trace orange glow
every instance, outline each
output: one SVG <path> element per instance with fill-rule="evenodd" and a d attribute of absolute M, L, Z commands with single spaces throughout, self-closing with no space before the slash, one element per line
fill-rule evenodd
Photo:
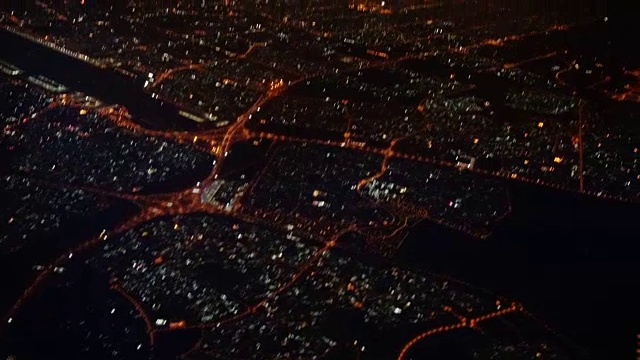
<path fill-rule="evenodd" d="M 184 328 L 186 327 L 186 323 L 183 319 L 182 321 L 175 322 L 171 322 L 169 325 L 169 328 L 172 329 L 179 329 Z"/>
<path fill-rule="evenodd" d="M 80 115 L 85 115 L 89 112 L 85 109 L 81 109 L 80 111 Z"/>
<path fill-rule="evenodd" d="M 467 327 L 472 328 L 476 327 L 478 323 L 493 319 L 511 313 L 518 311 L 524 311 L 523 307 L 514 303 L 510 307 L 474 318 L 470 319 L 462 317 L 459 322 L 430 329 L 418 335 L 409 341 L 402 349 L 396 360 L 404 360 L 410 348 L 425 338 L 434 335 L 441 333 L 448 332 Z M 451 307 L 445 306 L 445 311 L 451 311 Z M 499 306 L 499 300 L 495 303 Z"/>
<path fill-rule="evenodd" d="M 540 122 L 536 125 L 540 128 L 543 128 L 544 127 L 544 123 L 542 122 Z"/>
<path fill-rule="evenodd" d="M 159 265 L 163 263 L 163 259 L 162 256 L 159 256 L 155 258 L 154 263 L 157 265 Z"/>
<path fill-rule="evenodd" d="M 580 140 L 579 136 L 575 135 L 573 135 L 571 140 L 573 145 L 578 147 Z"/>
<path fill-rule="evenodd" d="M 555 157 L 553 161 L 556 163 L 562 163 L 563 159 L 562 157 Z"/>
<path fill-rule="evenodd" d="M 198 134 L 202 143 L 211 147 L 211 152 L 220 156 L 213 170 L 202 182 L 201 188 L 207 188 L 217 177 L 225 157 L 220 154 L 225 154 L 233 144 L 256 136 L 260 139 L 273 139 L 286 141 L 322 144 L 326 146 L 339 146 L 354 149 L 363 149 L 369 152 L 385 156 L 380 172 L 369 178 L 361 180 L 356 189 L 361 190 L 369 181 L 380 177 L 385 173 L 388 161 L 392 158 L 410 159 L 418 162 L 429 163 L 436 162 L 442 166 L 451 167 L 457 166 L 447 161 L 434 160 L 426 156 L 403 153 L 392 145 L 401 138 L 394 139 L 387 150 L 369 146 L 365 143 L 352 141 L 329 141 L 265 133 L 259 133 L 243 128 L 251 115 L 255 115 L 262 105 L 283 93 L 292 84 L 285 84 L 282 88 L 268 93 L 243 114 L 236 123 L 228 127 Z M 130 218 L 117 227 L 110 230 L 109 234 L 122 233 L 160 216 L 186 214 L 200 211 L 213 214 L 227 213 L 216 206 L 202 202 L 199 195 L 193 195 L 190 188 L 185 191 L 154 195 L 126 194 L 101 192 L 129 200 L 142 206 L 140 213 Z M 144 136 L 154 136 L 186 143 L 194 140 L 193 134 L 178 132 L 166 132 L 147 129 L 138 125 L 129 118 L 126 110 L 103 109 L 94 111 L 110 114 L 109 119 L 117 125 Z M 229 318 L 229 321 L 251 314 L 278 295 L 288 289 L 308 272 L 310 276 L 314 276 L 313 265 L 318 262 L 324 252 L 335 245 L 335 241 L 331 241 L 323 248 L 319 249 L 290 281 L 279 288 L 257 304 L 246 311 Z M 490 316 L 486 316 L 474 319 L 470 318 L 464 322 L 430 330 L 412 340 L 407 348 L 423 337 L 465 326 L 474 326 Z M 106 240 L 106 236 L 89 239 L 73 249 L 74 253 L 99 246 L 100 242 Z M 536 179 L 529 179 L 526 174 L 520 179 L 519 175 L 499 172 L 490 175 L 517 179 L 530 182 Z M 188 69 L 198 69 L 203 66 L 199 64 L 167 71 L 160 79 L 169 79 L 174 72 Z M 169 324 L 170 329 L 180 329 L 195 326 L 189 325 L 184 321 L 177 321 Z M 48 275 L 45 271 L 28 289 L 36 288 L 42 284 Z M 26 290 L 10 313 L 14 313 L 19 307 L 21 301 L 29 296 L 30 292 Z M 256 212 L 255 218 L 268 218 L 271 214 Z M 212 327 L 226 319 L 219 322 L 196 325 L 203 328 Z M 52 262 L 56 266 L 64 264 L 66 256 Z M 352 305 L 357 308 L 364 306 L 362 302 L 353 300 Z M 162 256 L 153 260 L 157 264 L 163 262 Z M 129 301 L 136 304 L 136 300 L 125 295 Z M 154 332 L 168 330 L 167 329 L 149 331 L 151 337 Z M 407 227 L 406 220 L 404 225 L 393 233 Z M 356 291 L 355 284 L 344 285 L 351 287 Z M 427 145 L 430 149 L 433 145 L 429 140 Z M 136 306 L 144 316 L 143 308 Z M 491 316 L 499 316 L 505 312 L 501 312 Z M 234 223 L 233 228 L 238 230 L 238 225 Z M 175 224 L 174 229 L 178 229 L 180 224 Z M 259 122 L 263 124 L 267 121 L 263 119 Z M 540 122 L 538 126 L 542 128 L 544 124 Z M 141 235 L 147 237 L 148 231 Z M 638 147 L 633 152 L 638 153 Z M 527 165 L 529 160 L 523 160 Z M 554 184 L 542 183 L 548 186 Z M 246 215 L 250 219 L 254 216 Z M 145 323 L 149 322 L 145 316 Z M 544 167 L 545 171 L 550 168 Z"/>
<path fill-rule="evenodd" d="M 499 46 L 503 45 L 503 43 L 502 39 L 489 39 L 484 42 L 485 44 L 486 45 Z"/>
<path fill-rule="evenodd" d="M 479 139 L 477 138 L 476 137 L 473 141 L 474 144 L 478 144 L 479 143 Z"/>
<path fill-rule="evenodd" d="M 279 80 L 274 80 L 270 82 L 269 86 L 269 90 L 275 90 L 284 86 L 284 82 L 283 79 L 277 79 Z"/>
<path fill-rule="evenodd" d="M 376 51 L 374 50 L 368 49 L 367 52 L 367 54 L 375 56 L 386 59 L 390 58 L 389 57 L 389 55 L 383 52 Z"/>

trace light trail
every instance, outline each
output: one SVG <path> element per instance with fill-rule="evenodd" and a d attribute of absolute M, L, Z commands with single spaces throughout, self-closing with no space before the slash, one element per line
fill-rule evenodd
<path fill-rule="evenodd" d="M 159 75 L 155 80 L 149 87 L 156 87 L 165 81 L 173 77 L 173 75 L 179 72 L 191 70 L 202 70 L 207 64 L 195 63 L 197 64 L 191 64 L 177 67 L 167 70 Z"/>
<path fill-rule="evenodd" d="M 246 58 L 252 51 L 258 47 L 266 47 L 267 45 L 266 43 L 262 42 L 258 43 L 254 43 L 250 46 L 246 52 L 237 56 L 237 58 L 242 59 Z"/>
<path fill-rule="evenodd" d="M 559 54 L 559 51 L 554 51 L 556 52 L 552 52 L 545 54 L 541 55 L 531 58 L 520 61 L 516 63 L 508 63 L 503 65 L 504 70 L 505 69 L 510 69 L 517 68 L 523 65 L 533 62 L 546 59 L 551 58 Z"/>
<path fill-rule="evenodd" d="M 377 154 L 385 155 L 386 149 L 355 145 L 351 142 L 286 136 L 272 133 L 250 131 L 249 134 L 252 137 L 275 140 L 286 142 L 303 143 L 309 143 L 344 148 Z M 582 193 L 578 187 L 572 188 L 556 183 L 539 179 L 526 177 L 519 174 L 503 171 L 493 171 L 475 168 L 471 169 L 467 168 L 465 171 L 482 175 L 527 183 L 567 192 Z M 426 156 L 393 151 L 391 157 L 400 159 L 404 159 L 431 164 L 447 168 L 458 168 L 457 164 L 453 162 Z M 614 200 L 629 203 L 637 203 L 640 199 L 626 198 L 620 196 L 585 190 L 583 194 L 603 199 Z"/>
<path fill-rule="evenodd" d="M 202 330 L 200 330 L 200 337 L 198 341 L 194 343 L 194 345 L 188 350 L 183 353 L 178 357 L 181 359 L 188 359 L 190 355 L 199 350 L 204 340 L 204 334 Z"/>
<path fill-rule="evenodd" d="M 210 323 L 203 323 L 195 325 L 182 327 L 178 329 L 166 328 L 156 329 L 155 332 L 161 332 L 191 329 L 206 329 L 220 326 L 229 323 L 234 322 L 244 317 L 255 313 L 269 302 L 274 299 L 279 295 L 286 291 L 303 277 L 320 259 L 320 258 L 336 245 L 338 238 L 346 233 L 357 230 L 355 226 L 348 227 L 350 228 L 345 229 L 331 237 L 322 248 L 318 249 L 298 271 L 293 275 L 289 281 L 282 285 L 277 289 L 270 293 L 263 299 L 254 305 L 250 306 L 242 312 L 216 322 Z"/>
<path fill-rule="evenodd" d="M 567 67 L 567 68 L 557 71 L 555 75 L 556 82 L 562 86 L 569 87 L 571 86 L 566 82 L 563 79 L 564 74 L 574 70 L 574 65 L 572 64 Z"/>
<path fill-rule="evenodd" d="M 262 169 L 252 180 L 249 186 L 238 199 L 237 199 L 233 210 L 238 210 L 241 208 L 244 197 L 252 193 L 256 185 L 258 184 L 262 177 L 269 167 L 270 164 L 273 159 L 274 155 L 270 155 L 264 165 Z M 274 140 L 270 145 L 266 152 L 268 154 L 276 143 Z"/>
<path fill-rule="evenodd" d="M 88 250 L 92 249 L 99 244 L 107 239 L 109 235 L 127 230 L 145 222 L 149 215 L 147 212 L 143 212 L 138 215 L 131 218 L 124 222 L 111 232 L 106 232 L 74 247 L 66 251 L 55 259 L 40 272 L 8 311 L 4 318 L 5 320 L 0 325 L 0 335 L 5 331 L 8 323 L 5 319 L 13 318 L 22 306 L 25 301 L 32 296 L 39 287 L 50 277 L 54 274 L 54 269 L 58 267 L 62 267 L 71 259 L 71 255 L 76 256 L 83 253 Z"/>
<path fill-rule="evenodd" d="M 583 141 L 583 129 L 585 125 L 584 122 L 584 113 L 587 102 L 581 101 L 578 111 L 578 130 L 579 152 L 579 169 L 580 189 L 580 193 L 585 194 L 584 179 L 584 157 L 583 152 L 584 154 Z"/>
<path fill-rule="evenodd" d="M 127 193 L 123 193 L 105 190 L 92 186 L 71 184 L 67 183 L 60 183 L 28 176 L 18 175 L 17 177 L 22 178 L 41 185 L 55 189 L 78 190 L 108 198 L 115 198 L 128 201 L 142 207 L 150 206 L 151 205 L 162 206 L 160 203 L 145 195 L 136 195 Z"/>
<path fill-rule="evenodd" d="M 30 114 L 17 123 L 9 124 L 4 127 L 3 132 L 7 133 L 16 130 L 22 126 L 23 124 L 27 124 L 40 119 L 42 115 L 49 111 L 62 106 L 62 103 L 57 99 L 52 102 L 46 107 L 42 109 Z"/>
<path fill-rule="evenodd" d="M 48 40 L 48 36 L 43 38 L 39 36 L 31 34 L 22 27 L 16 27 L 6 24 L 0 26 L 1 28 L 30 41 L 37 43 L 61 54 L 84 62 L 99 68 L 103 69 L 107 68 L 107 64 L 102 61 L 90 57 L 86 55 L 57 44 L 54 42 Z"/>
<path fill-rule="evenodd" d="M 153 330 L 153 326 L 151 320 L 145 311 L 142 305 L 134 298 L 125 291 L 117 284 L 111 284 L 111 289 L 116 292 L 128 301 L 137 311 L 140 315 L 144 322 L 147 329 L 147 333 L 149 338 L 150 345 L 152 349 L 155 341 L 155 333 L 151 330 Z"/>
<path fill-rule="evenodd" d="M 126 118 L 126 109 L 121 109 L 116 113 L 102 112 L 118 126 L 129 130 L 136 134 L 152 137 L 161 137 L 183 143 L 196 143 L 195 137 L 208 145 L 205 149 L 208 153 L 217 155 L 217 162 L 210 174 L 202 182 L 204 187 L 210 185 L 217 177 L 228 153 L 233 144 L 250 137 L 280 141 L 311 143 L 344 148 L 383 155 L 384 159 L 380 171 L 370 178 L 361 180 L 357 186 L 360 191 L 371 181 L 382 176 L 386 171 L 389 160 L 393 158 L 404 159 L 452 168 L 458 167 L 454 163 L 419 155 L 402 153 L 392 150 L 399 139 L 394 140 L 388 148 L 384 149 L 355 145 L 350 141 L 337 141 L 312 139 L 259 132 L 247 131 L 245 125 L 256 111 L 266 103 L 280 96 L 293 86 L 299 83 L 326 74 L 322 72 L 303 77 L 275 90 L 266 93 L 244 113 L 240 115 L 235 123 L 227 128 L 201 132 L 186 132 L 158 131 L 147 129 Z M 108 237 L 123 233 L 151 220 L 162 216 L 179 215 L 200 212 L 233 216 L 246 221 L 260 221 L 259 217 L 252 218 L 237 211 L 227 212 L 210 204 L 201 203 L 200 195 L 192 192 L 191 188 L 167 194 L 141 195 L 123 194 L 101 190 L 91 187 L 81 187 L 85 190 L 134 202 L 144 207 L 139 214 L 130 218 L 114 229 L 91 239 L 72 248 L 52 261 L 35 278 L 8 312 L 0 329 L 1 332 L 7 325 L 6 319 L 13 317 L 29 297 L 54 273 L 53 269 L 66 263 L 69 259 L 69 254 L 81 253 L 94 248 Z M 297 282 L 319 257 L 334 246 L 336 236 L 321 249 L 288 282 L 254 306 L 248 308 L 245 312 L 214 324 L 203 324 L 204 328 L 233 321 L 243 316 L 253 313 Z M 460 323 L 431 330 L 416 337 L 403 350 L 399 359 L 403 358 L 409 348 L 423 338 L 433 334 L 467 326 L 472 327 L 478 323 L 504 314 L 504 311 L 472 319 L 464 324 Z M 575 191 L 565 187 L 538 179 L 532 179 L 500 171 L 489 171 L 478 169 L 466 170 L 484 175 L 515 180 L 567 191 Z M 583 194 L 621 201 L 634 202 L 633 200 L 611 195 L 586 191 L 584 187 L 583 175 L 582 116 L 580 122 L 580 166 L 581 176 L 579 192 Z M 381 61 L 360 69 L 371 69 L 389 66 L 410 59 L 423 58 L 423 54 L 406 56 L 392 60 Z M 154 83 L 154 87 L 169 78 L 177 71 L 200 69 L 205 64 L 194 64 L 169 70 L 159 76 Z M 420 214 L 434 222 L 465 231 L 462 227 L 437 219 L 429 218 L 427 214 Z M 407 226 L 405 218 L 405 224 L 391 234 L 396 234 Z M 338 234 L 356 229 L 349 228 Z M 355 70 L 350 68 L 342 71 L 351 71 Z"/>
<path fill-rule="evenodd" d="M 508 314 L 516 312 L 521 312 L 524 310 L 521 306 L 514 303 L 511 307 L 490 313 L 475 318 L 467 319 L 469 318 L 455 315 L 461 320 L 457 323 L 451 324 L 431 329 L 420 334 L 411 339 L 402 349 L 396 360 L 404 360 L 406 357 L 409 350 L 420 341 L 426 338 L 434 335 L 466 328 L 473 328 L 477 327 L 479 323 L 486 321 Z M 445 306 L 446 311 L 450 312 L 453 310 L 447 310 Z"/>

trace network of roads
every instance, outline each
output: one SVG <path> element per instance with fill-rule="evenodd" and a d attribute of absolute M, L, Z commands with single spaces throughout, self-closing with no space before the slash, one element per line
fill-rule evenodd
<path fill-rule="evenodd" d="M 449 72 L 449 78 L 422 74 L 407 64 L 451 56 L 450 65 L 462 54 L 471 59 L 488 46 L 497 48 L 572 29 L 570 24 L 553 26 L 435 51 L 419 51 L 397 56 L 367 49 L 368 58 L 352 55 L 353 66 L 333 67 L 296 76 L 302 67 L 289 72 L 290 80 L 274 79 L 256 85 L 248 74 L 247 87 L 261 95 L 227 124 L 192 131 L 148 129 L 131 117 L 123 106 L 89 103 L 83 94 L 44 95 L 48 100 L 3 123 L 3 150 L 13 152 L 56 137 L 62 144 L 54 148 L 54 159 L 16 156 L 12 171 L 36 185 L 132 203 L 139 209 L 121 223 L 75 245 L 39 269 L 37 275 L 5 315 L 1 331 L 10 332 L 25 305 L 49 283 L 59 281 L 61 270 L 80 260 L 110 276 L 109 287 L 134 307 L 147 328 L 149 347 L 153 348 L 160 333 L 197 330 L 201 337 L 182 357 L 242 358 L 260 355 L 266 358 L 321 358 L 346 343 L 350 357 L 371 357 L 372 340 L 338 339 L 317 323 L 332 311 L 357 311 L 363 322 L 394 331 L 397 325 L 410 331 L 392 342 L 399 360 L 410 358 L 413 351 L 425 351 L 429 339 L 472 329 L 493 339 L 491 356 L 505 354 L 517 347 L 522 358 L 568 359 L 570 351 L 556 344 L 553 332 L 535 320 L 521 327 L 527 331 L 543 333 L 530 343 L 499 328 L 514 319 L 534 319 L 521 305 L 455 281 L 394 267 L 379 267 L 343 255 L 353 250 L 344 238 L 353 233 L 365 238 L 364 252 L 391 257 L 412 225 L 424 218 L 480 238 L 488 237 L 494 224 L 510 214 L 511 207 L 505 181 L 523 181 L 617 201 L 638 201 L 637 156 L 614 151 L 638 153 L 631 140 L 614 142 L 610 133 L 593 133 L 587 142 L 585 132 L 611 129 L 590 124 L 597 119 L 587 100 L 556 89 L 567 85 L 564 75 L 578 68 L 575 62 L 555 73 L 555 84 L 529 73 L 510 72 L 560 56 L 560 50 L 496 64 L 470 61 Z M 106 134 L 122 141 L 119 150 L 140 143 L 131 157 L 154 166 L 120 170 L 58 180 L 50 166 L 73 169 L 66 158 L 82 158 L 88 168 L 95 159 L 67 153 L 69 142 L 93 141 Z M 200 84 L 195 77 L 214 71 L 211 63 L 197 62 L 161 69 L 144 88 L 204 121 L 218 119 L 206 114 L 218 104 L 192 108 L 186 100 Z M 468 96 L 483 84 L 463 82 L 478 74 L 499 72 L 536 90 L 515 88 L 499 106 L 487 98 Z M 235 285 L 209 285 L 195 271 L 212 262 L 243 274 Z M 206 168 L 206 175 L 177 191 L 158 191 L 142 182 L 181 176 L 192 168 Z M 241 145 L 257 148 L 266 143 L 257 171 L 245 173 L 232 157 Z M 391 113 L 394 124 L 387 124 L 365 110 L 386 99 L 400 110 Z M 243 61 L 276 45 L 271 40 L 251 42 L 244 51 L 232 54 L 234 60 Z M 493 134 L 486 128 L 495 112 L 515 116 L 504 132 Z M 599 158 L 615 158 L 617 171 L 600 182 Z M 206 79 L 208 85 L 239 86 L 241 78 L 231 73 L 226 79 Z M 302 32 L 304 19 L 286 19 L 273 26 L 275 33 L 283 25 Z M 194 79 L 194 88 L 162 87 L 183 74 L 182 82 Z M 32 38 L 35 34 L 15 26 L 22 20 L 9 17 L 6 28 Z M 326 24 L 324 29 L 308 30 L 330 39 L 343 36 Z M 33 93 L 24 80 L 6 77 L 1 81 Z M 150 18 L 193 16 L 192 12 L 148 14 Z M 347 120 L 334 131 L 324 121 L 332 116 Z M 141 184 L 131 184 L 117 178 L 129 170 Z M 256 66 L 270 67 L 270 53 L 254 59 Z M 372 124 L 383 124 L 381 131 L 361 131 Z M 375 72 L 391 79 L 376 85 Z M 98 61 L 81 53 L 72 53 L 82 61 Z M 441 39 L 438 30 L 424 41 Z M 342 29 L 347 40 L 353 29 Z M 171 168 L 171 161 L 188 165 Z M 611 81 L 605 77 L 591 87 Z M 537 169 L 523 168 L 533 162 Z M 226 170 L 238 165 L 242 171 Z M 100 60 L 99 66 L 113 66 Z"/>

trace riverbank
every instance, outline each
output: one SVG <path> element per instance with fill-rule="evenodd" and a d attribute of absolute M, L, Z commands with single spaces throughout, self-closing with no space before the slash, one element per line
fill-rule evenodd
<path fill-rule="evenodd" d="M 637 205 L 620 203 L 551 190 L 520 183 L 509 183 L 514 211 L 502 224 L 491 238 L 481 241 L 470 239 L 453 231 L 426 222 L 414 227 L 401 248 L 401 261 L 415 266 L 450 275 L 518 300 L 538 317 L 589 353 L 593 359 L 635 359 L 636 336 L 640 331 L 640 295 L 635 290 L 640 284 L 640 265 L 636 258 L 640 245 L 637 241 Z"/>
<path fill-rule="evenodd" d="M 157 129 L 186 130 L 196 130 L 199 125 L 179 115 L 179 109 L 172 105 L 159 99 L 154 99 L 143 90 L 144 81 L 140 81 L 118 72 L 113 69 L 98 67 L 84 61 L 63 54 L 55 50 L 4 29 L 0 29 L 0 41 L 6 49 L 12 50 L 0 53 L 0 59 L 17 66 L 28 73 L 35 75 L 42 75 L 75 90 L 100 99 L 107 103 L 118 104 L 125 106 L 134 118 L 146 127 Z"/>

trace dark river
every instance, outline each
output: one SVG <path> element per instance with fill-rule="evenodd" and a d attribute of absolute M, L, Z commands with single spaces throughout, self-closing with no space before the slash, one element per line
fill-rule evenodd
<path fill-rule="evenodd" d="M 517 300 L 553 328 L 588 352 L 592 359 L 635 359 L 636 334 L 640 333 L 640 294 L 637 290 L 640 285 L 640 262 L 636 259 L 639 249 L 637 221 L 640 217 L 640 207 L 636 204 L 623 204 L 545 189 L 525 184 L 510 184 L 514 211 L 488 240 L 472 240 L 457 233 L 432 224 L 423 223 L 414 228 L 403 245 L 400 257 L 403 262 L 460 278 Z"/>
<path fill-rule="evenodd" d="M 4 49 L 11 49 L 0 53 L 0 59 L 16 65 L 31 75 L 43 75 L 72 89 L 100 99 L 108 103 L 124 105 L 134 117 L 148 127 L 157 128 L 196 129 L 196 123 L 185 119 L 177 114 L 178 110 L 172 105 L 153 99 L 143 91 L 143 80 L 134 79 L 110 69 L 101 69 L 84 62 L 68 57 L 51 49 L 39 45 L 4 30 L 0 28 L 0 41 Z"/>
<path fill-rule="evenodd" d="M 514 212 L 500 226 L 493 237 L 483 241 L 473 240 L 454 232 L 426 222 L 415 227 L 405 241 L 399 256 L 400 261 L 408 265 L 425 268 L 466 280 L 522 302 L 528 309 L 591 354 L 592 359 L 635 359 L 636 335 L 640 332 L 640 273 L 638 224 L 640 213 L 638 206 L 578 196 L 523 184 L 510 183 Z M 1 53 L 0 58 L 16 65 L 33 74 L 40 74 L 92 96 L 126 106 L 134 116 L 146 126 L 162 128 L 194 128 L 193 124 L 179 117 L 175 108 L 149 98 L 137 81 L 109 70 L 103 70 L 67 57 L 1 30 L 0 41 L 7 50 Z"/>

